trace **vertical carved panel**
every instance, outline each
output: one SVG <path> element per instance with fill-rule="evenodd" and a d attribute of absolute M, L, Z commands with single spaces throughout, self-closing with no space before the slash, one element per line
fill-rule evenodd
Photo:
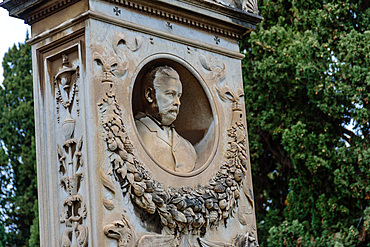
<path fill-rule="evenodd" d="M 79 46 L 76 45 L 54 56 L 48 58 L 49 71 L 52 75 L 56 105 L 56 127 L 55 131 L 57 138 L 57 147 L 59 182 L 62 189 L 61 194 L 61 207 L 60 220 L 62 231 L 62 235 L 60 238 L 60 247 L 68 246 L 83 247 L 88 245 L 87 241 L 88 231 L 87 227 L 85 223 L 87 215 L 86 205 L 81 194 L 82 180 L 84 176 L 82 148 L 83 146 L 83 136 L 76 127 L 80 118 L 79 99 L 78 94 L 79 90 L 80 78 L 79 74 L 80 66 Z"/>

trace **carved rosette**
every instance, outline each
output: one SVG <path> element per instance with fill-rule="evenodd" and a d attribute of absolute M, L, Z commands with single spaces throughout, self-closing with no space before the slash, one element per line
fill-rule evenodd
<path fill-rule="evenodd" d="M 68 54 L 62 54 L 63 61 L 58 73 L 54 77 L 55 92 L 57 116 L 57 122 L 60 123 L 60 115 L 65 116 L 58 130 L 62 131 L 64 139 L 57 143 L 57 151 L 59 164 L 60 184 L 63 189 L 68 195 L 63 201 L 63 209 L 60 215 L 60 221 L 65 227 L 61 237 L 60 244 L 62 247 L 69 246 L 83 247 L 88 245 L 87 234 L 88 236 L 87 226 L 84 225 L 87 214 L 86 205 L 80 192 L 81 184 L 83 177 L 83 173 L 82 169 L 83 164 L 82 153 L 83 137 L 75 138 L 75 128 L 76 122 L 79 116 L 78 88 L 79 76 L 79 66 L 72 67 L 69 62 Z M 76 115 L 76 119 L 71 116 Z"/>
<path fill-rule="evenodd" d="M 139 239 L 137 245 L 126 241 L 128 232 L 134 234 L 131 226 L 123 216 L 122 220 L 115 221 L 105 226 L 104 231 L 107 237 L 117 239 L 119 246 L 148 246 L 144 243 L 153 243 L 159 239 L 165 238 L 168 244 L 162 246 L 178 246 L 179 239 L 188 234 L 198 236 L 198 242 L 191 245 L 198 246 L 258 246 L 257 242 L 249 233 L 246 237 L 236 236 L 234 243 L 230 244 L 217 245 L 213 242 L 207 241 L 200 238 L 208 230 L 218 226 L 222 222 L 227 222 L 230 218 L 235 216 L 247 169 L 247 153 L 246 130 L 242 118 L 241 102 L 243 94 L 243 90 L 235 92 L 226 87 L 215 87 L 222 101 L 229 102 L 232 113 L 232 119 L 227 130 L 228 140 L 228 146 L 225 151 L 224 160 L 220 162 L 219 168 L 207 186 L 184 187 L 177 189 L 163 187 L 160 182 L 154 180 L 144 164 L 137 158 L 135 149 L 127 133 L 121 110 L 117 101 L 113 84 L 117 76 L 113 71 L 108 69 L 110 64 L 105 61 L 116 61 L 124 58 L 117 53 L 112 53 L 109 59 L 99 55 L 103 52 L 97 47 L 94 56 L 96 64 L 103 66 L 101 81 L 103 85 L 108 83 L 109 87 L 103 87 L 102 97 L 98 107 L 102 121 L 103 137 L 109 156 L 109 167 L 101 168 L 101 181 L 110 196 L 103 196 L 103 203 L 106 209 L 111 210 L 115 207 L 112 200 L 116 192 L 111 177 L 118 183 L 124 196 L 128 195 L 134 205 L 150 215 L 157 215 L 163 228 L 162 235 L 144 236 Z M 210 72 L 210 79 L 217 81 L 223 80 L 225 67 L 224 63 L 211 63 L 201 54 L 200 61 L 203 67 Z M 122 64 L 115 64 L 115 68 L 123 69 Z M 251 194 L 246 197 L 251 200 Z"/>

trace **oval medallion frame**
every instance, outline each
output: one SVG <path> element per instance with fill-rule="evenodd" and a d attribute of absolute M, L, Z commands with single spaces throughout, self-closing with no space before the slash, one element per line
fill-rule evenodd
<path fill-rule="evenodd" d="M 190 177 L 197 176 L 209 167 L 215 156 L 219 142 L 220 131 L 218 121 L 218 117 L 216 104 L 208 86 L 197 70 L 186 61 L 181 58 L 171 54 L 162 53 L 149 56 L 141 61 L 137 67 L 133 75 L 132 89 L 129 100 L 131 103 L 131 121 L 135 127 L 135 121 L 134 116 L 142 110 L 141 97 L 140 93 L 141 85 L 141 79 L 148 68 L 155 66 L 167 65 L 175 69 L 179 74 L 183 89 L 183 94 L 181 98 L 181 105 L 178 117 L 174 123 L 176 131 L 183 137 L 191 142 L 197 153 L 198 158 L 194 170 L 188 173 L 177 172 L 169 169 L 157 161 L 149 152 L 142 141 L 136 127 L 135 133 L 146 153 L 155 164 L 163 170 L 177 177 Z M 189 124 L 188 117 L 190 114 L 192 117 Z M 192 95 L 194 92 L 196 95 Z"/>

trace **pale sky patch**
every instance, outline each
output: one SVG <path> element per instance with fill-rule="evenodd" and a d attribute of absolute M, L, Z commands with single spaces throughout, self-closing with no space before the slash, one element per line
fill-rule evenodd
<path fill-rule="evenodd" d="M 0 60 L 2 64 L 4 55 L 8 50 L 11 47 L 19 42 L 23 43 L 25 41 L 27 28 L 30 34 L 30 29 L 28 25 L 24 24 L 23 20 L 9 16 L 8 11 L 0 7 Z M 0 63 L 0 85 L 3 81 L 3 69 Z"/>

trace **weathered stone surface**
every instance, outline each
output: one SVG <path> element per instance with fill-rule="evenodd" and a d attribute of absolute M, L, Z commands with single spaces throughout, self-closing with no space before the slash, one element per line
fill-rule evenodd
<path fill-rule="evenodd" d="M 44 246 L 257 246 L 252 185 L 245 117 L 242 76 L 240 61 L 243 57 L 239 52 L 237 39 L 261 20 L 255 0 L 242 2 L 186 0 L 128 1 L 109 0 L 27 1 L 8 1 L 1 3 L 13 15 L 24 19 L 32 25 L 32 36 L 29 42 L 33 48 L 35 105 L 38 163 L 38 180 L 41 230 L 41 241 Z M 155 72 L 149 88 L 144 82 L 153 68 L 166 70 L 168 75 Z"/>

